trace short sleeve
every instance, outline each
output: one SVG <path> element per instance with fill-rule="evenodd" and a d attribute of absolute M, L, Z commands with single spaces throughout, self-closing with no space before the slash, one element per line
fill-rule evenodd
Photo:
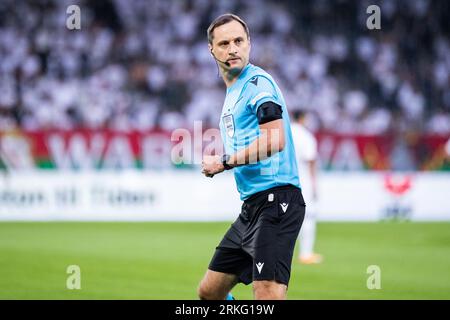
<path fill-rule="evenodd" d="M 258 109 L 263 103 L 270 101 L 281 106 L 281 102 L 279 101 L 277 92 L 273 83 L 267 78 L 263 76 L 256 76 L 249 80 L 246 88 L 250 95 L 248 102 L 248 106 L 255 115 Z"/>

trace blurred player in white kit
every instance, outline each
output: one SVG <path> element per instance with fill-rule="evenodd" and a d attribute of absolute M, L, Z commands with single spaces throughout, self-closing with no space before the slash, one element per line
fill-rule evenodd
<path fill-rule="evenodd" d="M 300 246 L 299 255 L 299 262 L 303 264 L 317 264 L 322 262 L 323 258 L 321 255 L 314 252 L 314 247 L 316 235 L 317 201 L 317 174 L 316 165 L 318 153 L 317 148 L 317 141 L 313 134 L 305 127 L 306 112 L 298 110 L 294 112 L 294 122 L 291 126 L 299 173 L 301 181 L 301 187 L 304 197 L 306 205 L 306 213 L 302 228 L 299 235 L 299 242 Z"/>

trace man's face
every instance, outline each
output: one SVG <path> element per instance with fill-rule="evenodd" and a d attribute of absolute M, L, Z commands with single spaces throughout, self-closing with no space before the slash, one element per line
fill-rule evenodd
<path fill-rule="evenodd" d="M 251 45 L 244 28 L 238 21 L 234 20 L 225 24 L 215 28 L 213 32 L 213 43 L 208 45 L 217 59 L 229 63 L 228 69 L 241 70 L 246 66 L 249 60 L 249 57 Z M 223 64 L 220 65 L 225 68 Z"/>

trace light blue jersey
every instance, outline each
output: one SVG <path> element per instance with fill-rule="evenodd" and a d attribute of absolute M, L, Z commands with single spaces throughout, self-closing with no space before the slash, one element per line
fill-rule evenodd
<path fill-rule="evenodd" d="M 284 99 L 280 90 L 271 76 L 260 68 L 249 63 L 242 71 L 235 83 L 227 89 L 225 100 L 222 111 L 220 124 L 221 134 L 226 153 L 231 155 L 251 144 L 260 135 L 257 113 L 259 106 L 270 101 L 281 106 L 285 133 L 285 148 L 281 151 L 264 160 L 258 162 L 240 166 L 233 169 L 237 186 L 242 201 L 255 193 L 279 186 L 291 184 L 295 186 L 300 187 L 294 146 L 290 126 L 289 116 Z"/>

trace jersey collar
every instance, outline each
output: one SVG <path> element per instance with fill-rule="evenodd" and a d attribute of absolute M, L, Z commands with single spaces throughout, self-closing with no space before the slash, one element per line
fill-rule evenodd
<path fill-rule="evenodd" d="M 234 84 L 227 88 L 227 92 L 229 92 L 234 89 L 237 85 L 238 83 L 242 81 L 242 79 L 246 78 L 248 71 L 252 65 L 253 64 L 248 63 L 242 70 Z"/>

